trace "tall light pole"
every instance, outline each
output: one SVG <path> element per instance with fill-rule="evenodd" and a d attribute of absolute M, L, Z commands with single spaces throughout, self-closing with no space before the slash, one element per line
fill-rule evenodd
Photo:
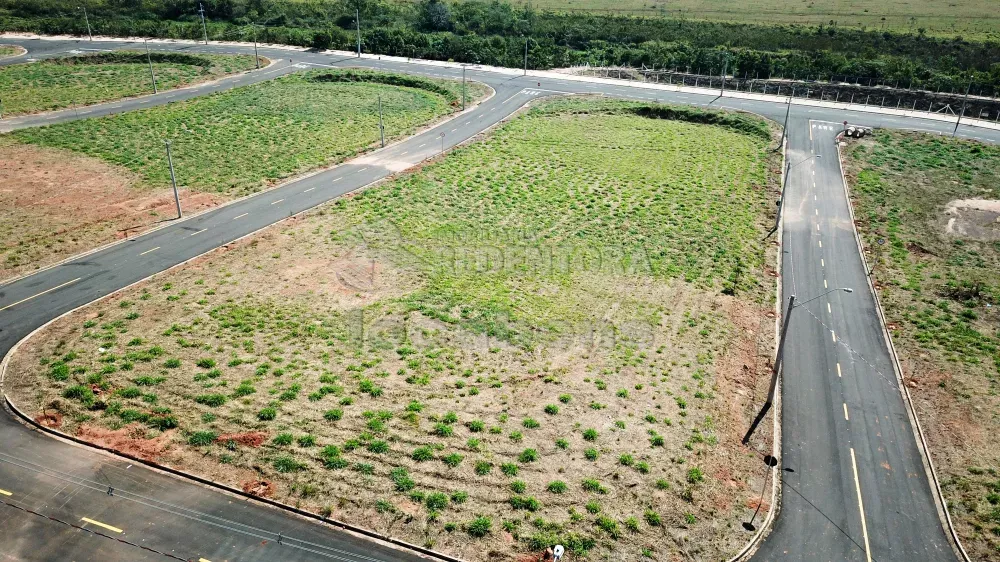
<path fill-rule="evenodd" d="M 144 44 L 147 56 L 147 60 L 150 73 L 153 90 L 154 94 L 158 93 L 156 84 L 155 75 L 151 63 L 151 59 L 147 41 L 144 38 Z"/>
<path fill-rule="evenodd" d="M 526 75 L 527 66 L 528 44 L 528 40 L 526 37 L 525 41 L 524 58 L 524 71 L 523 75 L 527 76 Z"/>
<path fill-rule="evenodd" d="M 206 45 L 208 44 L 207 27 L 205 19 L 204 10 L 202 3 L 199 3 L 199 12 L 201 20 L 203 27 L 204 41 Z"/>
<path fill-rule="evenodd" d="M 177 212 L 177 217 L 178 219 L 182 218 L 182 213 L 175 177 L 174 169 L 172 164 L 171 149 L 170 151 L 171 141 L 169 140 L 165 140 L 167 158 L 171 179 Z"/>
<path fill-rule="evenodd" d="M 257 47 L 257 42 L 256 23 L 252 23 L 253 29 L 253 35 L 254 45 L 255 57 L 256 69 L 260 70 L 260 64 L 258 52 Z"/>
<path fill-rule="evenodd" d="M 783 350 L 790 320 L 792 310 L 798 306 L 804 305 L 812 301 L 823 297 L 831 293 L 838 291 L 849 293 L 853 292 L 853 288 L 835 288 L 817 296 L 802 302 L 796 306 L 795 301 L 795 295 L 790 295 L 780 336 L 771 378 L 768 394 L 764 404 L 745 435 L 742 440 L 743 445 L 747 445 L 752 435 L 760 422 L 772 406 L 775 394 L 778 377 L 783 360 Z"/>
<path fill-rule="evenodd" d="M 92 43 L 93 39 L 91 29 L 89 22 L 89 17 L 86 10 L 85 6 L 77 8 L 83 10 L 84 15 L 89 39 Z"/>
<path fill-rule="evenodd" d="M 954 128 L 952 136 L 955 136 L 960 123 L 965 111 L 967 105 L 967 101 L 971 88 L 971 76 L 964 97 L 962 107 Z"/>
<path fill-rule="evenodd" d="M 720 92 L 720 98 L 724 95 L 728 65 L 729 58 L 728 53 L 726 58 L 725 58 L 723 71 L 722 74 L 722 84 Z"/>
<path fill-rule="evenodd" d="M 379 121 L 380 138 L 381 142 L 381 147 L 384 148 L 385 144 L 384 127 L 382 107 L 381 96 L 379 95 L 378 99 Z"/>
<path fill-rule="evenodd" d="M 361 56 L 361 43 L 360 24 L 360 20 L 359 9 L 356 9 L 356 20 L 357 42 L 357 57 L 360 58 Z"/>
<path fill-rule="evenodd" d="M 786 162 L 786 167 L 782 178 L 781 191 L 777 204 L 778 209 L 777 209 L 775 222 L 772 228 L 761 240 L 765 240 L 778 229 L 779 223 L 781 218 L 783 207 L 785 186 L 787 186 L 788 177 L 791 169 L 807 161 L 809 161 L 815 158 L 821 158 L 821 155 L 813 155 L 793 165 Z"/>

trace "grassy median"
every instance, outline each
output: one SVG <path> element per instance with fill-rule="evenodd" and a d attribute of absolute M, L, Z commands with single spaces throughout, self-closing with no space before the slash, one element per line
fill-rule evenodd
<path fill-rule="evenodd" d="M 761 484 L 760 456 L 738 445 L 765 377 L 773 336 L 773 281 L 765 264 L 775 256 L 760 240 L 772 208 L 775 170 L 768 126 L 749 117 L 619 102 L 572 100 L 545 103 L 487 137 L 413 173 L 350 197 L 60 320 L 16 355 L 7 379 L 20 404 L 51 425 L 258 493 L 473 560 L 510 560 L 560 541 L 574 554 L 616 559 L 695 557 L 718 560 L 735 551 L 748 537 L 739 523 L 756 505 Z"/>

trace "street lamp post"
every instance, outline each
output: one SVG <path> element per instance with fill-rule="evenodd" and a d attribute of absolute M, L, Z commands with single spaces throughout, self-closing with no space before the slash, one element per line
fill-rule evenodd
<path fill-rule="evenodd" d="M 254 45 L 255 57 L 256 69 L 260 70 L 260 63 L 257 46 L 257 35 L 256 28 L 257 24 L 253 22 L 253 35 Z"/>
<path fill-rule="evenodd" d="M 205 17 L 205 12 L 202 3 L 199 3 L 199 12 L 203 28 L 204 40 L 205 44 L 208 45 L 207 28 Z"/>
<path fill-rule="evenodd" d="M 174 168 L 172 164 L 172 160 L 170 148 L 171 144 L 171 140 L 165 140 L 166 152 L 173 190 L 177 212 L 177 217 L 178 219 L 182 218 L 182 213 L 175 177 Z"/>
<path fill-rule="evenodd" d="M 777 210 L 775 223 L 771 230 L 761 239 L 765 240 L 777 230 L 780 220 L 783 207 L 784 195 L 785 188 L 787 184 L 787 179 L 791 169 L 803 163 L 811 160 L 815 158 L 821 158 L 821 155 L 813 155 L 793 165 L 787 164 L 782 179 L 781 193 L 777 203 L 778 210 Z"/>
<path fill-rule="evenodd" d="M 150 73 L 153 90 L 153 94 L 157 94 L 157 89 L 154 71 L 151 63 L 151 59 L 147 41 L 144 38 L 144 44 L 147 56 L 147 60 Z"/>
<path fill-rule="evenodd" d="M 793 86 L 792 96 L 788 98 L 787 103 L 786 110 L 786 114 L 782 130 L 782 135 L 778 145 L 775 151 L 780 150 L 785 138 L 787 129 L 787 125 L 790 112 L 791 98 L 794 97 L 794 88 Z"/>
<path fill-rule="evenodd" d="M 742 441 L 743 445 L 747 445 L 752 435 L 763 418 L 772 406 L 775 394 L 778 377 L 783 361 L 783 350 L 793 309 L 823 297 L 834 292 L 841 291 L 848 293 L 853 293 L 853 288 L 835 288 L 795 305 L 795 295 L 790 295 L 788 303 L 788 308 L 786 312 L 780 336 L 771 378 L 768 394 L 765 402 L 760 411 L 752 423 Z"/>

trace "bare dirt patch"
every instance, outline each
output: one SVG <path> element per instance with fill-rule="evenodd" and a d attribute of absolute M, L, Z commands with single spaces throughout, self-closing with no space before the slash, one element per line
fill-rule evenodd
<path fill-rule="evenodd" d="M 152 438 L 148 436 L 148 429 L 140 424 L 131 424 L 116 430 L 87 424 L 79 425 L 76 431 L 77 437 L 91 443 L 148 461 L 155 462 L 163 455 L 170 446 L 172 436 L 169 431 Z"/>
<path fill-rule="evenodd" d="M 273 484 L 266 480 L 248 480 L 241 483 L 241 487 L 244 492 L 258 497 L 269 498 L 273 496 L 275 492 Z"/>
<path fill-rule="evenodd" d="M 974 199 L 966 199 L 964 200 L 954 200 L 948 203 L 945 209 L 947 220 L 945 232 L 956 237 L 987 241 L 1000 240 L 1000 200 Z"/>
<path fill-rule="evenodd" d="M 146 230 L 176 214 L 172 191 L 138 189 L 139 178 L 136 174 L 93 158 L 66 151 L 21 144 L 10 144 L 0 147 L 0 280 L 10 278 L 59 261 L 67 257 Z M 197 212 L 225 201 L 224 196 L 181 190 L 181 203 L 185 213 Z"/>

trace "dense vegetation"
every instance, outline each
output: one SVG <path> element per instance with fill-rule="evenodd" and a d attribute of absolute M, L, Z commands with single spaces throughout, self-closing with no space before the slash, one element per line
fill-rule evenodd
<path fill-rule="evenodd" d="M 912 33 L 879 32 L 820 25 L 815 27 L 754 25 L 577 13 L 539 12 L 498 1 L 447 3 L 435 0 L 404 4 L 387 0 L 318 0 L 298 2 L 279 2 L 263 0 L 210 0 L 205 3 L 210 38 L 250 40 L 254 34 L 250 22 L 262 23 L 256 34 L 262 41 L 353 50 L 355 46 L 355 7 L 360 11 L 363 50 L 385 54 L 518 67 L 523 63 L 524 45 L 528 42 L 528 65 L 536 69 L 585 64 L 617 64 L 668 67 L 719 74 L 728 56 L 730 73 L 809 77 L 862 76 L 934 89 L 963 90 L 971 77 L 977 88 L 990 92 L 1000 88 L 1000 45 L 996 41 L 974 42 L 961 39 L 930 37 L 921 28 Z M 90 0 L 91 25 L 96 32 L 116 36 L 134 35 L 202 38 L 195 0 Z M 86 34 L 86 25 L 75 10 L 78 3 L 65 0 L 0 0 L 0 30 Z"/>
<path fill-rule="evenodd" d="M 1000 548 L 1000 427 L 997 414 L 1000 409 L 1000 218 L 1000 149 L 975 142 L 920 134 L 884 131 L 848 151 L 848 167 L 860 225 L 871 259 L 895 345 L 901 356 L 905 380 L 915 401 L 951 511 L 964 545 L 973 559 L 991 559 Z"/>

